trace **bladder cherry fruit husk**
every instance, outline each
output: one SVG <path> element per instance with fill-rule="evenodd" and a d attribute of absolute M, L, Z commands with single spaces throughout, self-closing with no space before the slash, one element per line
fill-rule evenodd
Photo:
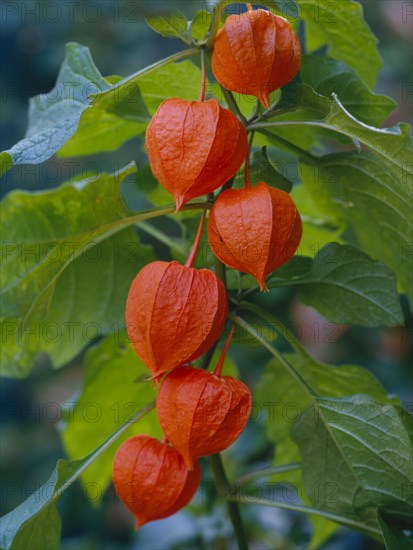
<path fill-rule="evenodd" d="M 223 263 L 230 267 L 252 275 L 256 278 L 262 290 L 266 290 L 265 281 L 268 275 L 285 263 L 294 255 L 299 245 L 302 234 L 302 222 L 295 204 L 288 193 L 261 182 L 253 187 L 236 190 L 230 189 L 223 192 L 216 201 L 210 212 L 208 227 L 208 234 L 209 242 L 214 253 Z"/>
<path fill-rule="evenodd" d="M 175 261 L 170 262 L 156 261 L 145 266 L 138 274 L 132 283 L 127 300 L 126 309 L 126 324 L 129 337 L 137 353 L 152 373 L 155 380 L 166 371 L 196 359 L 210 348 L 220 336 L 226 321 L 228 306 L 226 291 L 223 284 L 212 271 L 183 266 Z"/>
<path fill-rule="evenodd" d="M 270 108 L 269 97 L 271 92 L 282 87 L 292 80 L 299 70 L 301 62 L 301 49 L 299 40 L 288 21 L 282 17 L 272 14 L 269 10 L 258 9 L 237 15 L 229 15 L 223 27 L 216 35 L 212 57 L 212 70 L 219 83 L 229 90 L 237 93 L 256 96 L 266 108 Z"/>
<path fill-rule="evenodd" d="M 251 393 L 244 383 L 230 376 L 223 376 L 193 367 L 185 366 L 172 370 L 162 382 L 157 398 L 157 408 L 160 424 L 167 438 L 182 455 L 189 467 L 193 467 L 195 460 L 199 457 L 217 453 L 229 447 L 238 437 L 247 423 L 250 413 L 252 404 Z"/>
<path fill-rule="evenodd" d="M 180 453 L 168 443 L 163 443 L 154 438 L 144 435 L 139 435 L 126 440 L 118 450 L 115 457 L 113 468 L 113 480 L 115 489 L 123 504 L 132 512 L 136 520 L 136 529 L 151 521 L 167 517 L 175 513 L 189 502 L 195 493 L 200 482 L 200 469 L 198 463 L 194 464 L 193 470 L 189 471 Z"/>
<path fill-rule="evenodd" d="M 156 178 L 173 196 L 176 202 L 177 211 L 190 199 L 212 192 L 234 176 L 244 161 L 248 148 L 247 134 L 245 128 L 232 112 L 224 108 L 214 99 L 203 102 L 172 98 L 162 102 L 147 128 L 146 137 L 146 145 L 151 168 Z"/>

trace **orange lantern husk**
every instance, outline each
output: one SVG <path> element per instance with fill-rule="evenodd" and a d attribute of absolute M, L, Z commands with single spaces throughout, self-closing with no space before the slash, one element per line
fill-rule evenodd
<path fill-rule="evenodd" d="M 118 450 L 115 457 L 113 468 L 113 481 L 116 492 L 123 503 L 135 517 L 136 521 L 135 525 L 136 529 L 149 522 L 167 517 L 175 513 L 189 502 L 195 493 L 200 482 L 200 471 L 199 464 L 195 463 L 193 471 L 189 471 L 180 453 L 167 443 L 162 443 L 156 439 L 145 435 L 140 435 L 128 439 Z"/>
<path fill-rule="evenodd" d="M 126 324 L 129 337 L 137 353 L 152 373 L 156 382 L 161 375 L 169 370 L 198 358 L 216 342 L 224 328 L 228 309 L 227 295 L 223 284 L 212 271 L 184 266 L 175 261 L 170 262 L 156 261 L 145 266 L 138 274 L 131 285 L 126 306 Z"/>
<path fill-rule="evenodd" d="M 163 187 L 174 196 L 177 211 L 189 200 L 212 192 L 221 186 L 234 176 L 244 161 L 248 148 L 248 142 L 246 130 L 232 112 L 220 106 L 214 98 L 204 102 L 172 98 L 162 102 L 147 128 L 146 137 L 146 144 L 150 165 L 153 173 Z"/>
<path fill-rule="evenodd" d="M 189 468 L 193 468 L 197 458 L 219 452 L 230 446 L 238 437 L 246 425 L 250 414 L 252 403 L 251 393 L 245 384 L 238 380 L 229 376 L 224 376 L 188 366 L 184 366 L 174 370 L 167 375 L 161 385 L 157 398 L 157 407 L 158 417 L 162 428 L 167 438 L 182 455 Z"/>
<path fill-rule="evenodd" d="M 295 204 L 288 193 L 261 182 L 254 187 L 236 190 L 230 189 L 221 194 L 210 211 L 208 227 L 208 239 L 214 254 L 226 265 L 237 270 L 253 275 L 257 280 L 262 290 L 267 290 L 265 283 L 267 276 L 289 260 L 295 253 L 299 245 L 302 235 L 302 222 Z"/>
<path fill-rule="evenodd" d="M 269 10 L 258 9 L 237 15 L 230 15 L 226 20 L 224 26 L 216 35 L 212 56 L 212 70 L 218 82 L 228 90 L 243 94 L 256 96 L 266 108 L 270 108 L 269 97 L 271 92 L 282 87 L 292 80 L 299 70 L 301 62 L 301 47 L 297 36 L 289 23 L 285 18 L 272 14 Z"/>

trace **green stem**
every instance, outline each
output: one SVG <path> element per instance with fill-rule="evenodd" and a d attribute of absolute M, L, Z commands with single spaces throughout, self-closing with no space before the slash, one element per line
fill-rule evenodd
<path fill-rule="evenodd" d="M 328 129 L 333 129 L 328 124 L 318 121 L 296 121 L 286 120 L 288 121 L 268 122 L 259 122 L 253 123 L 247 126 L 247 131 L 258 130 L 265 128 L 292 126 L 300 125 L 321 127 Z"/>
<path fill-rule="evenodd" d="M 127 226 L 146 220 L 170 214 L 176 214 L 176 205 L 173 206 L 162 206 L 150 210 L 138 212 L 124 218 L 119 219 L 113 222 L 99 226 L 99 231 L 98 235 L 105 234 L 103 238 L 115 234 Z M 205 201 L 201 202 L 188 203 L 181 207 L 180 212 L 188 210 L 196 210 L 200 209 L 207 210 L 213 207 L 211 203 Z M 100 237 L 94 237 L 94 240 L 98 239 Z M 79 232 L 79 237 L 83 234 Z"/>
<path fill-rule="evenodd" d="M 322 128 L 342 134 L 358 142 L 359 138 L 352 134 L 351 131 L 345 131 L 345 128 L 340 128 L 324 122 L 315 120 L 309 121 L 302 121 L 286 120 L 288 121 L 270 122 L 259 122 L 253 123 L 247 126 L 247 131 L 258 130 L 268 128 L 272 128 L 294 126 L 306 126 Z M 389 155 L 384 154 L 383 151 L 372 142 L 369 143 L 367 139 L 367 142 L 364 142 L 370 149 L 394 163 L 394 159 Z M 365 127 L 370 128 L 366 124 Z M 383 131 L 382 129 L 377 131 Z"/>
<path fill-rule="evenodd" d="M 232 93 L 228 90 L 221 86 L 225 98 L 229 108 L 246 127 L 248 124 L 248 122 L 246 118 L 241 112 L 235 99 Z"/>
<path fill-rule="evenodd" d="M 216 366 L 214 370 L 214 374 L 218 376 L 221 376 L 223 366 L 228 350 L 230 346 L 233 335 L 234 334 L 235 326 L 233 323 L 232 325 L 220 356 Z"/>
<path fill-rule="evenodd" d="M 314 165 L 317 160 L 310 154 L 306 151 L 293 144 L 287 140 L 277 135 L 265 130 L 266 129 L 261 129 L 260 132 L 262 135 L 267 136 L 270 140 L 274 141 L 278 141 L 281 145 L 306 161 L 311 165 Z"/>
<path fill-rule="evenodd" d="M 203 46 L 200 51 L 201 51 L 201 70 L 202 76 L 200 92 L 198 101 L 202 103 L 205 99 L 206 85 L 206 79 L 205 58 L 205 50 Z"/>
<path fill-rule="evenodd" d="M 194 264 L 199 247 L 201 240 L 202 235 L 205 222 L 206 212 L 206 210 L 204 210 L 201 217 L 198 229 L 192 249 L 185 264 L 185 267 L 191 268 Z"/>
<path fill-rule="evenodd" d="M 220 1 L 216 9 L 213 19 L 209 36 L 205 48 L 210 51 L 213 47 L 214 41 L 219 28 L 219 24 L 221 19 L 221 16 L 225 6 L 223 1 Z"/>
<path fill-rule="evenodd" d="M 209 366 L 215 352 L 216 348 L 218 344 L 218 339 L 213 346 L 203 355 L 202 360 L 200 364 L 200 368 L 204 370 L 207 370 Z"/>
<path fill-rule="evenodd" d="M 99 95 L 103 95 L 106 93 L 111 92 L 127 83 L 131 82 L 140 77 L 148 74 L 170 63 L 196 55 L 200 52 L 198 48 L 191 48 L 189 49 L 183 50 L 154 63 L 144 68 L 139 70 L 118 82 L 114 85 L 106 92 L 103 92 Z"/>
<path fill-rule="evenodd" d="M 248 124 L 249 124 L 255 121 L 256 122 L 257 122 L 262 118 L 259 116 L 261 109 L 261 104 L 259 100 L 257 98 L 256 103 L 256 105 L 252 114 L 248 120 Z"/>
<path fill-rule="evenodd" d="M 239 550 L 248 550 L 248 545 L 243 525 L 241 514 L 237 503 L 233 502 L 232 503 L 228 502 L 228 510 L 232 525 L 238 542 Z M 220 493 L 221 488 L 230 489 L 230 485 L 227 478 L 220 454 L 218 452 L 217 454 L 210 456 L 210 460 L 218 493 Z M 226 272 L 225 265 L 215 257 L 215 273 L 222 281 L 227 291 L 226 280 Z M 207 354 L 208 360 L 203 361 L 202 366 L 206 370 L 213 355 L 213 350 L 211 354 Z"/>
<path fill-rule="evenodd" d="M 291 463 L 288 464 L 270 467 L 246 474 L 236 480 L 233 485 L 243 485 L 257 479 L 296 470 L 301 469 L 302 466 L 301 463 Z"/>
<path fill-rule="evenodd" d="M 244 169 L 244 179 L 245 187 L 250 189 L 251 185 L 249 174 L 250 168 L 250 158 L 253 141 L 255 133 L 253 130 L 250 134 L 248 144 L 248 150 L 245 162 Z"/>
<path fill-rule="evenodd" d="M 276 110 L 271 109 L 271 107 L 263 113 L 262 118 L 266 119 L 274 117 L 285 114 L 297 112 L 300 109 L 295 106 L 294 107 L 290 107 L 275 109 Z M 261 121 L 256 121 L 256 123 L 260 122 Z"/>
<path fill-rule="evenodd" d="M 256 305 L 248 302 L 240 302 L 237 306 L 238 309 L 249 311 L 270 322 L 276 329 L 279 333 L 299 355 L 306 359 L 312 359 L 308 352 L 304 348 L 301 343 L 298 339 L 281 321 L 270 313 Z"/>
<path fill-rule="evenodd" d="M 137 421 L 155 408 L 156 403 L 155 399 L 145 406 L 130 419 L 121 426 L 100 446 L 87 457 L 85 461 L 61 487 L 53 494 L 53 501 L 57 500 L 61 495 L 73 482 L 77 480 L 80 476 L 101 453 L 105 451 L 108 447 L 126 431 L 130 428 L 131 424 Z"/>
<path fill-rule="evenodd" d="M 237 502 L 227 499 L 228 510 L 232 524 L 234 528 L 239 550 L 248 550 L 248 545 L 240 512 Z M 227 494 L 231 489 L 231 488 L 226 475 L 220 454 L 216 454 L 209 457 L 212 469 L 214 474 L 215 482 L 218 494 L 222 495 L 223 490 Z"/>
<path fill-rule="evenodd" d="M 251 335 L 266 348 L 289 373 L 302 387 L 305 391 L 309 393 L 313 398 L 317 397 L 317 393 L 313 389 L 302 377 L 296 370 L 281 354 L 278 350 L 274 347 L 246 321 L 235 314 L 231 312 L 228 317 Z"/>
<path fill-rule="evenodd" d="M 250 498 L 246 496 L 234 496 L 228 495 L 227 501 L 247 504 L 262 505 L 274 507 L 323 517 L 353 529 L 361 531 L 373 536 L 382 538 L 381 530 L 369 526 L 354 519 L 300 504 L 294 504 L 284 501 L 273 499 L 275 500 L 268 500 L 260 498 Z"/>
<path fill-rule="evenodd" d="M 187 251 L 183 247 L 179 245 L 176 239 L 170 237 L 151 224 L 146 222 L 140 222 L 138 225 L 139 229 L 143 230 L 146 233 L 150 235 L 170 248 L 174 250 L 180 254 L 185 257 L 187 255 Z"/>

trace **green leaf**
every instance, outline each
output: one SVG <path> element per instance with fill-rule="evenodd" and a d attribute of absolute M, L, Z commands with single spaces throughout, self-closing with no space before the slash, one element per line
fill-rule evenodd
<path fill-rule="evenodd" d="M 51 548 L 57 548 L 55 537 L 60 526 L 60 521 L 55 512 L 55 504 L 66 489 L 72 485 L 83 473 L 115 440 L 128 431 L 132 423 L 138 421 L 154 408 L 155 403 L 152 402 L 139 411 L 130 421 L 122 425 L 105 441 L 95 450 L 81 460 L 70 461 L 59 459 L 56 466 L 48 481 L 37 490 L 27 499 L 15 509 L 0 519 L 0 547 L 4 550 L 23 550 L 18 541 L 24 543 L 24 550 L 38 550 L 45 547 L 39 545 L 39 540 L 48 544 L 55 544 Z M 39 532 L 42 530 L 51 532 L 48 534 Z M 54 520 L 51 525 L 47 520 Z"/>
<path fill-rule="evenodd" d="M 106 439 L 119 425 L 125 423 L 156 396 L 156 391 L 150 379 L 150 372 L 138 357 L 125 332 L 119 331 L 107 336 L 104 340 L 87 352 L 84 363 L 85 375 L 82 392 L 74 407 L 66 412 L 66 425 L 63 435 L 63 445 L 70 459 L 75 459 L 94 449 L 101 441 Z M 136 425 L 132 425 L 128 433 L 118 438 L 116 442 L 107 448 L 82 475 L 82 480 L 85 484 L 94 483 L 99 487 L 99 496 L 102 496 L 111 480 L 113 460 L 117 449 L 129 436 L 142 433 L 160 438 L 162 432 L 157 419 L 156 411 L 152 411 Z"/>
<path fill-rule="evenodd" d="M 330 56 L 345 63 L 354 69 L 360 79 L 364 81 L 370 89 L 374 88 L 382 63 L 377 46 L 377 41 L 363 17 L 363 8 L 359 3 L 352 0 L 340 0 L 340 2 L 320 2 L 316 0 L 296 0 L 301 12 L 302 17 L 306 24 L 307 49 L 311 52 L 325 45 Z"/>
<path fill-rule="evenodd" d="M 2 175 L 10 169 L 13 165 L 13 159 L 11 155 L 7 152 L 1 152 L 0 155 L 0 176 Z"/>
<path fill-rule="evenodd" d="M 151 118 L 138 85 L 134 85 L 115 88 L 116 92 L 111 95 L 107 94 L 99 94 L 91 96 L 90 105 L 82 114 L 79 125 L 76 132 L 72 137 L 59 151 L 59 156 L 76 156 L 89 155 L 105 151 L 113 151 L 117 149 L 127 141 L 144 132 Z"/>
<path fill-rule="evenodd" d="M 167 203 L 172 200 L 172 196 L 158 181 L 155 177 L 149 165 L 143 165 L 136 175 L 136 184 L 138 191 L 144 192 L 151 203 L 155 206 L 159 206 Z"/>
<path fill-rule="evenodd" d="M 292 191 L 291 196 L 297 207 L 301 217 L 303 225 L 303 233 L 297 253 L 304 256 L 314 257 L 322 247 L 332 242 L 342 242 L 342 234 L 345 228 L 345 222 L 333 211 L 328 211 L 320 207 L 317 195 L 313 195 L 306 185 L 295 185 Z M 277 270 L 277 275 L 279 274 L 279 270 Z"/>
<path fill-rule="evenodd" d="M 181 39 L 187 44 L 191 43 L 187 31 L 188 23 L 184 15 L 176 12 L 172 14 L 153 17 L 146 17 L 145 20 L 148 25 L 155 31 L 165 37 L 172 37 Z"/>
<path fill-rule="evenodd" d="M 398 410 L 391 404 L 384 404 L 367 395 L 354 395 L 349 397 L 335 398 L 317 397 L 314 406 L 309 408 L 292 428 L 292 437 L 299 447 L 303 462 L 303 481 L 309 496 L 317 487 L 317 501 L 313 498 L 314 503 L 324 509 L 352 513 L 355 509 L 361 514 L 371 508 L 382 506 L 413 506 L 413 494 L 406 490 L 406 486 L 412 483 L 411 459 L 413 450 L 411 440 Z M 334 499 L 326 493 L 331 487 L 335 487 Z"/>
<path fill-rule="evenodd" d="M 0 348 L 0 376 L 15 378 L 22 378 L 26 376 L 33 366 L 34 362 L 34 356 L 37 349 L 37 344 L 33 345 L 33 338 L 24 341 L 20 335 L 20 324 L 18 319 L 12 318 L 2 318 L 0 324 L 1 345 Z"/>
<path fill-rule="evenodd" d="M 364 123 L 375 126 L 380 126 L 396 106 L 395 102 L 386 96 L 373 94 L 362 80 L 358 77 L 354 70 L 349 67 L 344 63 L 325 56 L 311 56 L 305 55 L 302 59 L 300 74 L 301 81 L 311 86 L 320 96 L 331 97 L 334 92 L 342 104 L 351 114 Z"/>
<path fill-rule="evenodd" d="M 408 550 L 413 548 L 413 539 L 411 527 L 412 513 L 408 514 L 406 518 L 385 513 L 379 509 L 377 516 L 378 522 L 381 529 L 386 548 L 386 550 L 397 550 L 404 549 Z"/>
<path fill-rule="evenodd" d="M 27 375 L 33 367 L 37 353 L 47 351 L 54 367 L 58 368 L 66 364 L 95 339 L 110 332 L 119 333 L 124 327 L 124 313 L 127 294 L 131 283 L 137 272 L 154 258 L 150 247 L 141 245 L 135 231 L 130 228 L 95 246 L 90 248 L 67 267 L 57 282 L 46 318 L 30 323 L 17 323 L 15 319 L 4 320 L 2 324 L 2 354 L 1 375 L 20 378 Z"/>
<path fill-rule="evenodd" d="M 412 191 L 406 171 L 402 173 L 392 170 L 381 160 L 369 153 L 335 154 L 303 162 L 301 166 L 303 180 L 313 199 L 326 214 L 338 217 L 348 226 L 356 244 L 372 257 L 380 259 L 397 274 L 400 289 L 406 292 L 413 305 L 413 257 L 410 251 L 411 236 L 413 231 L 413 222 L 411 214 Z"/>
<path fill-rule="evenodd" d="M 277 359 L 273 359 L 268 364 L 255 390 L 254 399 L 266 413 L 266 423 L 267 437 L 276 444 L 276 463 L 283 463 L 287 461 L 284 453 L 288 453 L 288 462 L 299 461 L 299 455 L 295 445 L 291 448 L 290 430 L 302 417 L 306 408 L 313 404 L 313 397 L 303 390 L 280 364 Z M 290 354 L 283 355 L 306 381 L 319 395 L 324 396 L 342 397 L 353 393 L 355 388 L 360 392 L 365 393 L 383 402 L 387 402 L 387 395 L 383 387 L 369 371 L 355 365 L 334 366 L 320 362 L 308 356 L 301 356 Z M 315 337 L 332 343 L 337 336 L 337 328 L 333 325 L 325 327 L 315 327 Z"/>
<path fill-rule="evenodd" d="M 25 317 L 32 320 L 33 311 L 45 315 L 49 307 L 55 284 L 66 268 L 79 256 L 92 246 L 96 245 L 130 225 L 142 220 L 174 212 L 174 207 L 165 207 L 137 213 L 128 212 L 120 197 L 119 188 L 123 179 L 137 169 L 131 164 L 112 174 L 104 173 L 94 177 L 68 182 L 56 189 L 35 193 L 14 191 L 5 198 L 2 205 L 2 216 L 3 258 L 5 262 L 2 272 L 2 288 L 3 316 L 8 317 Z"/>
<path fill-rule="evenodd" d="M 331 243 L 323 248 L 316 256 L 309 272 L 301 277 L 282 284 L 292 284 L 299 287 L 300 299 L 306 304 L 314 307 L 330 320 L 339 323 L 345 323 L 369 327 L 384 326 L 397 326 L 403 324 L 403 316 L 396 286 L 396 279 L 394 273 L 384 264 L 380 261 L 374 261 L 365 253 L 350 245 L 340 245 L 336 243 Z M 277 286 L 277 282 L 271 279 L 268 286 Z"/>
<path fill-rule="evenodd" d="M 174 55 L 161 62 L 142 70 L 131 76 L 117 82 L 108 90 L 92 96 L 91 107 L 84 112 L 77 131 L 70 141 L 59 151 L 59 156 L 75 156 L 115 150 L 128 140 L 142 134 L 145 130 L 151 118 L 162 101 L 172 97 L 178 97 L 192 101 L 198 97 L 201 78 L 201 73 L 199 68 L 189 61 L 183 61 L 179 63 L 172 63 L 167 61 L 178 56 Z M 183 53 L 179 52 L 182 58 Z"/>
<path fill-rule="evenodd" d="M 15 538 L 13 539 L 12 550 L 36 550 L 40 549 L 45 550 L 55 550 L 60 547 L 61 523 L 59 512 L 54 504 L 50 504 L 41 511 L 30 521 L 26 522 L 16 534 Z"/>
<path fill-rule="evenodd" d="M 29 109 L 29 125 L 24 139 L 2 154 L 2 173 L 8 169 L 14 164 L 38 164 L 48 159 L 66 143 L 76 131 L 82 113 L 89 105 L 88 94 L 109 89 L 109 85 L 96 68 L 93 62 L 88 49 L 75 43 L 68 43 L 66 55 L 60 70 L 55 87 L 49 94 L 38 95 L 30 100 Z"/>
<path fill-rule="evenodd" d="M 213 18 L 213 14 L 204 10 L 199 10 L 196 14 L 194 18 L 190 24 L 190 33 L 192 37 L 198 45 L 202 45 L 206 44 L 207 40 L 207 35 L 211 26 Z"/>
<path fill-rule="evenodd" d="M 229 315 L 238 325 L 244 328 L 272 354 L 274 358 L 267 366 L 256 388 L 254 395 L 254 402 L 260 413 L 265 415 L 268 438 L 276 444 L 276 463 L 281 464 L 301 461 L 298 449 L 290 437 L 291 428 L 300 420 L 306 408 L 315 403 L 316 394 L 339 396 L 349 394 L 356 387 L 384 402 L 388 402 L 384 388 L 369 372 L 359 367 L 351 366 L 335 367 L 318 362 L 312 358 L 297 344 L 295 340 L 273 316 L 255 306 L 249 304 L 241 307 L 253 311 L 274 324 L 297 351 L 299 355 L 286 354 L 282 357 L 263 336 L 242 319 L 233 315 Z M 340 523 L 347 524 L 367 532 L 377 532 L 376 524 L 365 517 L 360 519 L 354 512 L 346 512 L 345 516 L 338 514 L 326 514 L 324 510 L 321 515 Z M 313 533 L 314 541 L 321 540 L 335 529 L 329 521 L 320 525 L 315 524 Z M 285 479 L 287 483 L 292 482 L 301 487 L 300 477 L 289 472 Z M 329 337 L 334 337 L 330 330 Z"/>
<path fill-rule="evenodd" d="M 309 86 L 305 84 L 300 84 L 297 89 L 299 106 L 305 109 L 305 115 L 310 111 L 313 115 L 314 119 L 297 120 L 297 113 L 293 113 L 293 118 L 288 115 L 280 116 L 276 122 L 250 124 L 249 129 L 258 130 L 268 128 L 273 129 L 277 128 L 282 130 L 289 126 L 307 126 L 333 130 L 365 145 L 384 160 L 387 166 L 401 174 L 413 174 L 413 166 L 411 159 L 412 143 L 409 126 L 404 123 L 390 129 L 379 129 L 362 123 L 349 113 L 341 103 L 337 96 L 333 94 L 331 99 L 319 95 Z"/>
<path fill-rule="evenodd" d="M 292 188 L 292 182 L 288 179 L 272 165 L 268 157 L 267 148 L 265 146 L 259 151 L 254 152 L 250 170 L 250 179 L 252 183 L 256 183 L 263 181 L 268 184 L 283 190 L 289 193 Z"/>
<path fill-rule="evenodd" d="M 64 269 L 85 250 L 85 246 L 91 242 L 95 244 L 102 240 L 101 236 L 117 228 L 124 228 L 120 224 L 128 216 L 119 194 L 119 186 L 125 177 L 137 169 L 132 164 L 113 174 L 102 174 L 96 177 L 68 182 L 56 189 L 34 193 L 14 191 L 5 198 L 2 205 L 2 236 L 7 239 L 3 246 L 3 257 L 5 261 L 2 284 L 3 315 L 13 317 L 25 316 L 35 303 L 43 301 L 48 308 L 51 296 L 50 292 Z"/>
<path fill-rule="evenodd" d="M 152 116 L 163 101 L 172 97 L 178 97 L 190 101 L 197 100 L 201 81 L 201 72 L 199 68 L 190 61 L 186 60 L 178 63 L 170 63 L 131 81 L 132 82 L 136 81 L 139 85 L 146 104 Z"/>

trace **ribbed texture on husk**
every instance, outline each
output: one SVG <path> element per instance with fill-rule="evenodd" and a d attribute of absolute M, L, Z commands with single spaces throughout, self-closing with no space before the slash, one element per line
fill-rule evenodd
<path fill-rule="evenodd" d="M 157 408 L 160 424 L 167 438 L 182 455 L 187 463 L 188 467 L 192 468 L 195 460 L 199 457 L 217 453 L 229 447 L 238 437 L 246 425 L 250 414 L 252 402 L 250 391 L 242 382 L 234 378 L 227 376 L 222 377 L 209 372 L 191 367 L 181 367 L 168 374 L 162 382 L 157 398 Z"/>
<path fill-rule="evenodd" d="M 116 492 L 123 503 L 131 512 L 135 516 L 137 529 L 148 522 L 170 516 L 186 505 L 195 493 L 200 482 L 200 470 L 199 465 L 195 464 L 194 469 L 189 472 L 182 456 L 176 449 L 149 436 L 140 435 L 128 439 L 118 450 L 115 457 L 113 468 L 113 481 Z"/>
<path fill-rule="evenodd" d="M 297 36 L 286 19 L 263 9 L 259 9 L 238 15 L 232 15 L 227 18 L 224 26 L 218 33 L 215 40 L 212 58 L 212 70 L 217 80 L 227 89 L 238 93 L 256 96 L 265 107 L 269 107 L 269 94 L 273 91 L 282 87 L 293 79 L 300 67 L 301 61 L 301 47 Z"/>
<path fill-rule="evenodd" d="M 215 99 L 201 102 L 172 98 L 165 101 L 158 108 L 147 129 L 146 136 L 146 145 L 151 168 L 156 178 L 173 196 L 176 202 L 177 210 L 190 199 L 212 192 L 234 176 L 244 161 L 248 148 L 246 129 L 229 110 L 221 107 Z"/>
<path fill-rule="evenodd" d="M 170 262 L 156 261 L 145 266 L 138 274 L 131 285 L 126 306 L 126 324 L 129 337 L 139 356 L 151 371 L 155 379 L 167 371 L 197 358 L 209 349 L 219 337 L 224 328 L 228 307 L 226 291 L 223 284 L 211 270 L 185 267 L 174 261 Z"/>
<path fill-rule="evenodd" d="M 302 222 L 296 206 L 288 193 L 261 182 L 254 187 L 237 190 L 227 190 L 219 196 L 210 212 L 208 227 L 208 234 L 209 242 L 214 253 L 222 262 L 232 268 L 253 275 L 258 281 L 262 290 L 266 290 L 265 279 L 272 272 L 288 261 L 295 253 L 299 245 L 302 234 Z"/>

